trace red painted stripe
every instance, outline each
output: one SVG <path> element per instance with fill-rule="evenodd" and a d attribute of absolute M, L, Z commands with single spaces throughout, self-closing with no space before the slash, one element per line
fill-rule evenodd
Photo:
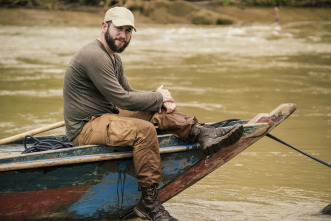
<path fill-rule="evenodd" d="M 4 194 L 0 195 L 0 220 L 17 220 L 37 216 L 42 216 L 49 213 L 56 212 L 65 212 L 67 208 L 75 202 L 85 193 L 92 187 L 90 186 L 85 186 L 81 187 L 71 187 L 52 189 L 25 192 L 17 193 L 12 193 Z"/>

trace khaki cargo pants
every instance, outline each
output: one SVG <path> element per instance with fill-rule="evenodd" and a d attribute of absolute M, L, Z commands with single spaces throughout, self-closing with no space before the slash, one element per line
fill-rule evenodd
<path fill-rule="evenodd" d="M 162 114 L 155 112 L 149 112 L 120 110 L 120 114 L 105 114 L 99 117 L 92 117 L 84 126 L 81 132 L 73 141 L 75 145 L 104 144 L 114 146 L 133 146 L 133 157 L 137 178 L 140 186 L 145 187 L 149 187 L 154 183 L 159 184 L 161 181 L 161 164 L 157 134 L 154 125 L 158 125 L 160 129 L 173 134 L 178 137 L 188 140 L 191 127 L 196 121 L 195 117 L 191 117 L 183 114 L 177 111 L 167 115 L 163 109 Z"/>

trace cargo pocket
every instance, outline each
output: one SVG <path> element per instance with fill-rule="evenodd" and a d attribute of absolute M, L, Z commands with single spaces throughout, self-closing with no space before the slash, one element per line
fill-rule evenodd
<path fill-rule="evenodd" d="M 90 143 L 90 138 L 93 132 L 91 121 L 89 121 L 89 122 L 85 124 L 79 136 L 80 136 L 79 142 L 78 140 L 79 145 L 86 145 L 90 144 L 89 141 Z"/>
<path fill-rule="evenodd" d="M 128 118 L 122 117 L 117 117 L 117 116 L 110 119 L 109 118 L 109 123 L 107 129 L 107 144 L 113 146 L 133 146 L 134 143 L 137 135 L 137 129 L 135 123 L 135 122 Z"/>
<path fill-rule="evenodd" d="M 92 117 L 91 120 L 90 125 L 91 123 L 91 131 L 92 129 L 91 135 L 89 138 L 89 144 L 102 145 L 108 144 L 107 143 L 107 130 L 109 123 L 109 118 L 110 120 L 113 116 L 113 114 L 105 114 L 99 117 Z"/>

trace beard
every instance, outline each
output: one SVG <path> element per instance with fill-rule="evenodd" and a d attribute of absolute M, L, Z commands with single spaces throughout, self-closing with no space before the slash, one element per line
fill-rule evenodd
<path fill-rule="evenodd" d="M 124 39 L 125 44 L 122 46 L 118 46 L 115 44 L 115 40 L 123 40 L 121 39 L 115 39 L 110 36 L 109 32 L 109 28 L 108 28 L 105 34 L 105 39 L 110 49 L 114 52 L 119 53 L 123 52 L 128 45 L 129 45 L 131 38 L 130 39 L 130 40 L 126 42 Z"/>

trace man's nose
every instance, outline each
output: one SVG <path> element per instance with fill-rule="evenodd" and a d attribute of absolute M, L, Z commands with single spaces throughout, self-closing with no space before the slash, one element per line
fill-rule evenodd
<path fill-rule="evenodd" d="M 127 36 L 127 34 L 125 30 L 121 30 L 120 29 L 119 34 L 121 38 L 126 38 Z"/>

